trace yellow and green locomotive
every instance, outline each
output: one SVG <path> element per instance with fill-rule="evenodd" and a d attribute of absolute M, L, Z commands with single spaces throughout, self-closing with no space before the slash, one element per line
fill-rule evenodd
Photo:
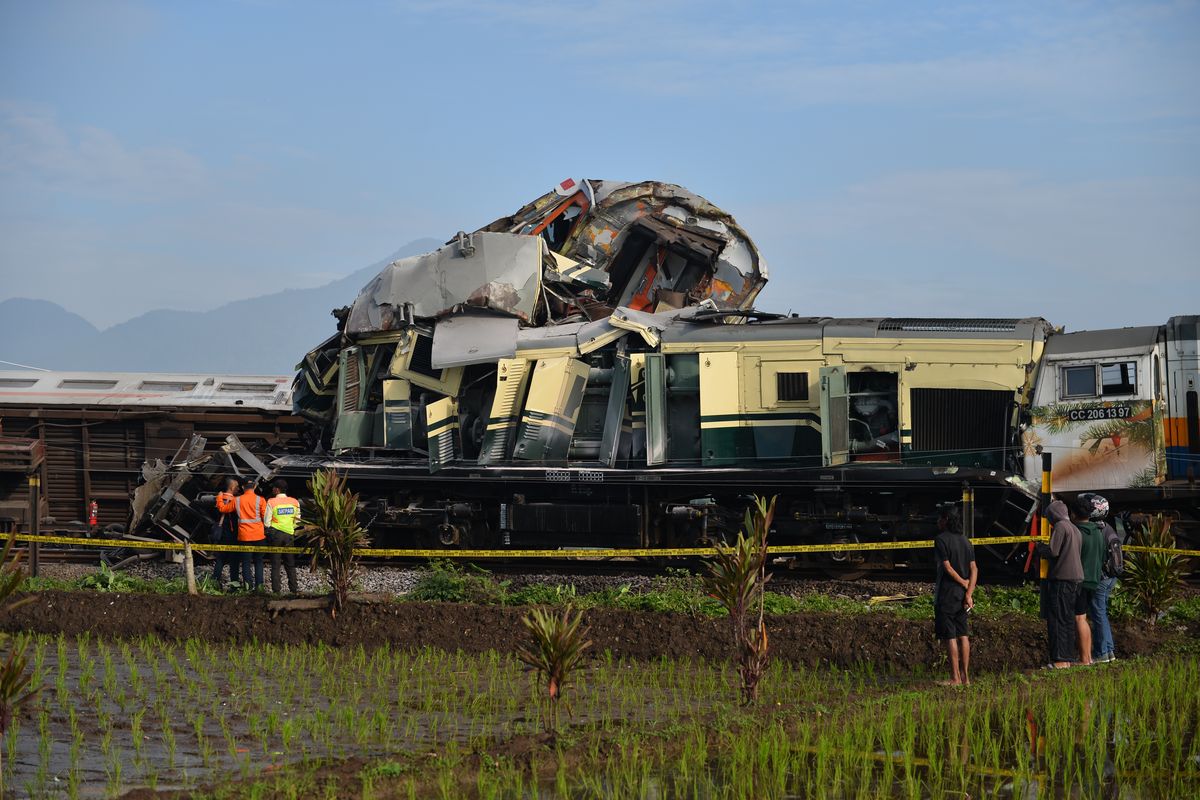
<path fill-rule="evenodd" d="M 1036 510 L 1042 453 L 1051 453 L 1062 468 L 1060 489 L 1110 492 L 1123 511 L 1196 507 L 1195 471 L 1200 459 L 1198 317 L 1175 317 L 1162 326 L 1064 334 L 1041 319 L 828 318 L 766 314 L 752 308 L 769 272 L 754 243 L 731 215 L 691 192 L 670 184 L 567 180 L 516 212 L 472 233 L 461 232 L 435 252 L 391 263 L 337 316 L 338 332 L 303 359 L 293 385 L 293 411 L 308 422 L 304 446 L 245 461 L 262 475 L 284 474 L 297 485 L 319 468 L 341 469 L 361 496 L 363 517 L 381 546 L 462 548 L 683 547 L 730 540 L 753 494 L 778 495 L 773 543 L 829 544 L 924 539 L 934 534 L 937 506 L 973 495 L 966 522 L 976 535 L 1025 535 Z M 171 518 L 202 535 L 209 520 L 190 506 L 172 513 L 173 496 L 209 491 L 225 466 L 189 455 L 180 464 L 155 466 L 135 505 L 134 518 Z M 842 570 L 891 565 L 893 556 L 847 551 L 813 558 Z"/>
<path fill-rule="evenodd" d="M 1026 533 L 1035 498 L 1021 479 L 1020 426 L 1050 327 L 1041 319 L 836 319 L 770 315 L 751 310 L 768 272 L 752 242 L 729 215 L 677 186 L 580 181 L 557 189 L 516 214 L 470 234 L 462 233 L 436 252 L 390 265 L 339 316 L 340 332 L 306 357 L 296 382 L 295 411 L 311 420 L 318 434 L 313 453 L 280 457 L 272 467 L 297 478 L 323 466 L 344 470 L 367 501 L 366 516 L 389 543 L 453 547 L 684 546 L 720 541 L 734 534 L 750 494 L 779 494 L 775 541 L 820 542 L 917 538 L 930 534 L 936 504 L 961 497 L 964 484 L 975 491 L 976 532 Z M 569 212 L 571 224 L 554 227 Z"/>

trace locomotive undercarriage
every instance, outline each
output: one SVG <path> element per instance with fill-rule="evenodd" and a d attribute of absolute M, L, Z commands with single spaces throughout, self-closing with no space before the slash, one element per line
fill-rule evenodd
<path fill-rule="evenodd" d="M 290 483 L 302 483 L 316 468 L 331 467 L 344 472 L 362 499 L 361 518 L 372 533 L 376 548 L 525 550 L 579 548 L 693 548 L 733 542 L 742 526 L 745 512 L 755 494 L 779 497 L 769 542 L 774 545 L 847 544 L 848 551 L 788 555 L 796 564 L 842 570 L 890 569 L 929 560 L 920 550 L 864 551 L 852 549 L 858 543 L 931 539 L 936 533 L 936 511 L 941 504 L 961 502 L 964 486 L 973 489 L 974 527 L 977 536 L 1026 534 L 1035 499 L 993 471 L 936 469 L 883 465 L 838 469 L 765 471 L 729 469 L 698 473 L 688 470 L 612 470 L 588 468 L 447 469 L 432 480 L 419 464 L 285 457 L 273 465 Z"/>

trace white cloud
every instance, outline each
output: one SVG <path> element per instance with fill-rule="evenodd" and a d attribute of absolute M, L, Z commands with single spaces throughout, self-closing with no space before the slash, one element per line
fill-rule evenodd
<path fill-rule="evenodd" d="M 210 184 L 210 172 L 199 158 L 178 147 L 158 146 L 135 148 L 124 144 L 110 131 L 88 125 L 70 132 L 48 111 L 0 104 L 0 172 L 8 186 L 4 193 L 12 192 L 22 183 L 113 199 L 147 201 L 186 196 L 205 189 Z"/>
<path fill-rule="evenodd" d="M 408 215 L 399 201 L 360 214 L 314 202 L 312 197 L 279 196 L 277 167 L 234 157 L 230 168 L 212 168 L 184 149 L 158 145 L 134 147 L 100 127 L 65 127 L 50 111 L 0 104 L 0 297 L 31 296 L 59 303 L 103 328 L 151 309 L 205 310 L 236 300 L 288 288 L 307 288 L 343 276 L 390 253 L 399 243 L 424 235 L 427 213 L 418 207 Z"/>

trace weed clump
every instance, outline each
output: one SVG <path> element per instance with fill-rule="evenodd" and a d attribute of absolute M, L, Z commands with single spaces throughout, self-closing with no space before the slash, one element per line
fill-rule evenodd
<path fill-rule="evenodd" d="M 708 573 L 703 580 L 704 586 L 729 614 L 731 633 L 744 705 L 750 705 L 758 700 L 758 685 L 766 669 L 769 657 L 768 636 L 764 620 L 765 608 L 765 585 L 769 579 L 765 569 L 768 555 L 767 536 L 774 515 L 775 501 L 755 496 L 755 508 L 746 510 L 743 532 L 739 532 L 737 542 L 730 548 L 719 547 L 717 553 L 708 563 Z M 757 621 L 753 621 L 753 612 L 757 604 Z"/>
<path fill-rule="evenodd" d="M 490 573 L 472 565 L 470 573 L 448 560 L 432 560 L 407 597 L 413 600 L 429 602 L 467 602 L 481 604 L 501 604 L 505 602 L 508 583 L 495 581 Z"/>
<path fill-rule="evenodd" d="M 571 674 L 580 664 L 584 653 L 591 645 L 591 641 L 586 638 L 589 629 L 582 627 L 583 614 L 568 605 L 559 614 L 534 607 L 522 621 L 531 634 L 531 643 L 518 648 L 517 655 L 522 662 L 534 668 L 545 681 L 547 696 L 551 711 L 549 722 L 549 728 L 557 729 L 558 717 L 558 705 L 561 698 L 562 690 Z"/>
<path fill-rule="evenodd" d="M 29 641 L 27 636 L 12 637 L 11 644 L 7 634 L 0 633 L 0 645 L 7 644 L 7 654 L 0 664 L 0 739 L 6 736 L 15 712 L 32 699 L 38 692 L 41 681 L 33 678 L 27 671 L 27 652 Z M 0 614 L 4 614 L 32 601 L 32 597 L 12 601 L 8 599 L 22 584 L 24 575 L 18 561 L 19 557 L 12 554 L 15 539 L 11 536 L 7 538 L 0 559 Z M 4 793 L 3 770 L 0 763 L 0 796 Z M 36 672 L 40 675 L 40 663 Z"/>
<path fill-rule="evenodd" d="M 1125 572 L 1121 580 L 1124 591 L 1133 601 L 1143 617 L 1152 624 L 1160 618 L 1178 595 L 1186 571 L 1184 558 L 1179 554 L 1167 552 L 1131 552 L 1127 560 Z M 1175 550 L 1175 538 L 1171 530 L 1172 519 L 1159 513 L 1135 533 L 1134 543 L 1139 546 L 1168 550 Z"/>
<path fill-rule="evenodd" d="M 307 483 L 311 494 L 310 513 L 304 523 L 302 531 L 312 549 L 312 571 L 316 571 L 319 564 L 325 568 L 332 591 L 331 613 L 334 617 L 345 607 L 358 567 L 358 557 L 354 550 L 369 546 L 370 542 L 367 532 L 359 523 L 357 515 L 359 496 L 349 491 L 345 477 L 332 470 L 318 470 Z"/>

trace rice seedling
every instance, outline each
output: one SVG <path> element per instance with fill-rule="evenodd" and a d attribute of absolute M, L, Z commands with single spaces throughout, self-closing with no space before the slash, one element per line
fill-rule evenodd
<path fill-rule="evenodd" d="M 1035 784 L 1090 796 L 1092 787 L 1117 781 L 1145 796 L 1187 796 L 1195 786 L 1180 769 L 1200 755 L 1195 736 L 1179 735 L 1200 720 L 1193 688 L 1200 676 L 1195 657 L 1180 657 L 1169 663 L 1122 663 L 1120 667 L 1045 679 L 982 677 L 978 689 L 947 704 L 944 693 L 909 680 L 865 671 L 814 670 L 776 662 L 764 674 L 757 709 L 741 710 L 726 688 L 738 676 L 730 665 L 685 661 L 636 662 L 602 653 L 575 672 L 571 688 L 573 725 L 557 732 L 554 749 L 532 754 L 545 770 L 535 774 L 497 757 L 492 767 L 480 756 L 479 796 L 606 793 L 649 787 L 662 794 L 749 797 L 839 793 L 854 797 L 1018 794 Z M 122 718 L 117 699 L 99 690 L 89 697 L 67 673 L 68 712 L 60 715 L 57 696 L 47 696 L 33 718 L 36 733 L 22 752 L 19 737 L 5 736 L 6 754 L 22 753 L 17 780 L 40 794 L 52 791 L 38 748 L 48 718 L 51 760 L 70 756 L 70 769 L 126 786 L 153 782 L 187 786 L 241 773 L 280 797 L 293 793 L 274 778 L 254 779 L 260 765 L 343 755 L 376 755 L 403 764 L 420 764 L 418 752 L 455 753 L 446 743 L 459 742 L 458 755 L 395 777 L 372 776 L 370 789 L 378 794 L 427 796 L 437 792 L 437 779 L 462 781 L 463 752 L 487 753 L 493 742 L 539 733 L 550 716 L 522 713 L 530 697 L 542 696 L 546 686 L 511 656 L 388 649 L 197 645 L 138 640 L 127 660 L 119 645 L 92 640 L 84 653 L 100 667 L 105 650 L 113 653 L 117 684 L 129 685 L 130 667 L 137 667 L 148 689 L 143 697 L 129 691 L 127 716 Z M 44 669 L 53 677 L 62 670 L 63 647 L 47 638 Z M 129 719 L 129 741 L 113 725 L 118 719 Z M 173 690 L 157 688 L 156 663 Z M 284 703 L 283 683 L 296 687 L 292 704 Z M 65 651 L 82 674 L 77 645 Z M 1038 746 L 1030 746 L 1029 718 L 1036 724 Z M 83 728 L 99 732 L 84 748 Z M 121 758 L 124 772 L 115 777 L 111 762 Z M 306 686 L 311 702 L 297 702 Z"/>

